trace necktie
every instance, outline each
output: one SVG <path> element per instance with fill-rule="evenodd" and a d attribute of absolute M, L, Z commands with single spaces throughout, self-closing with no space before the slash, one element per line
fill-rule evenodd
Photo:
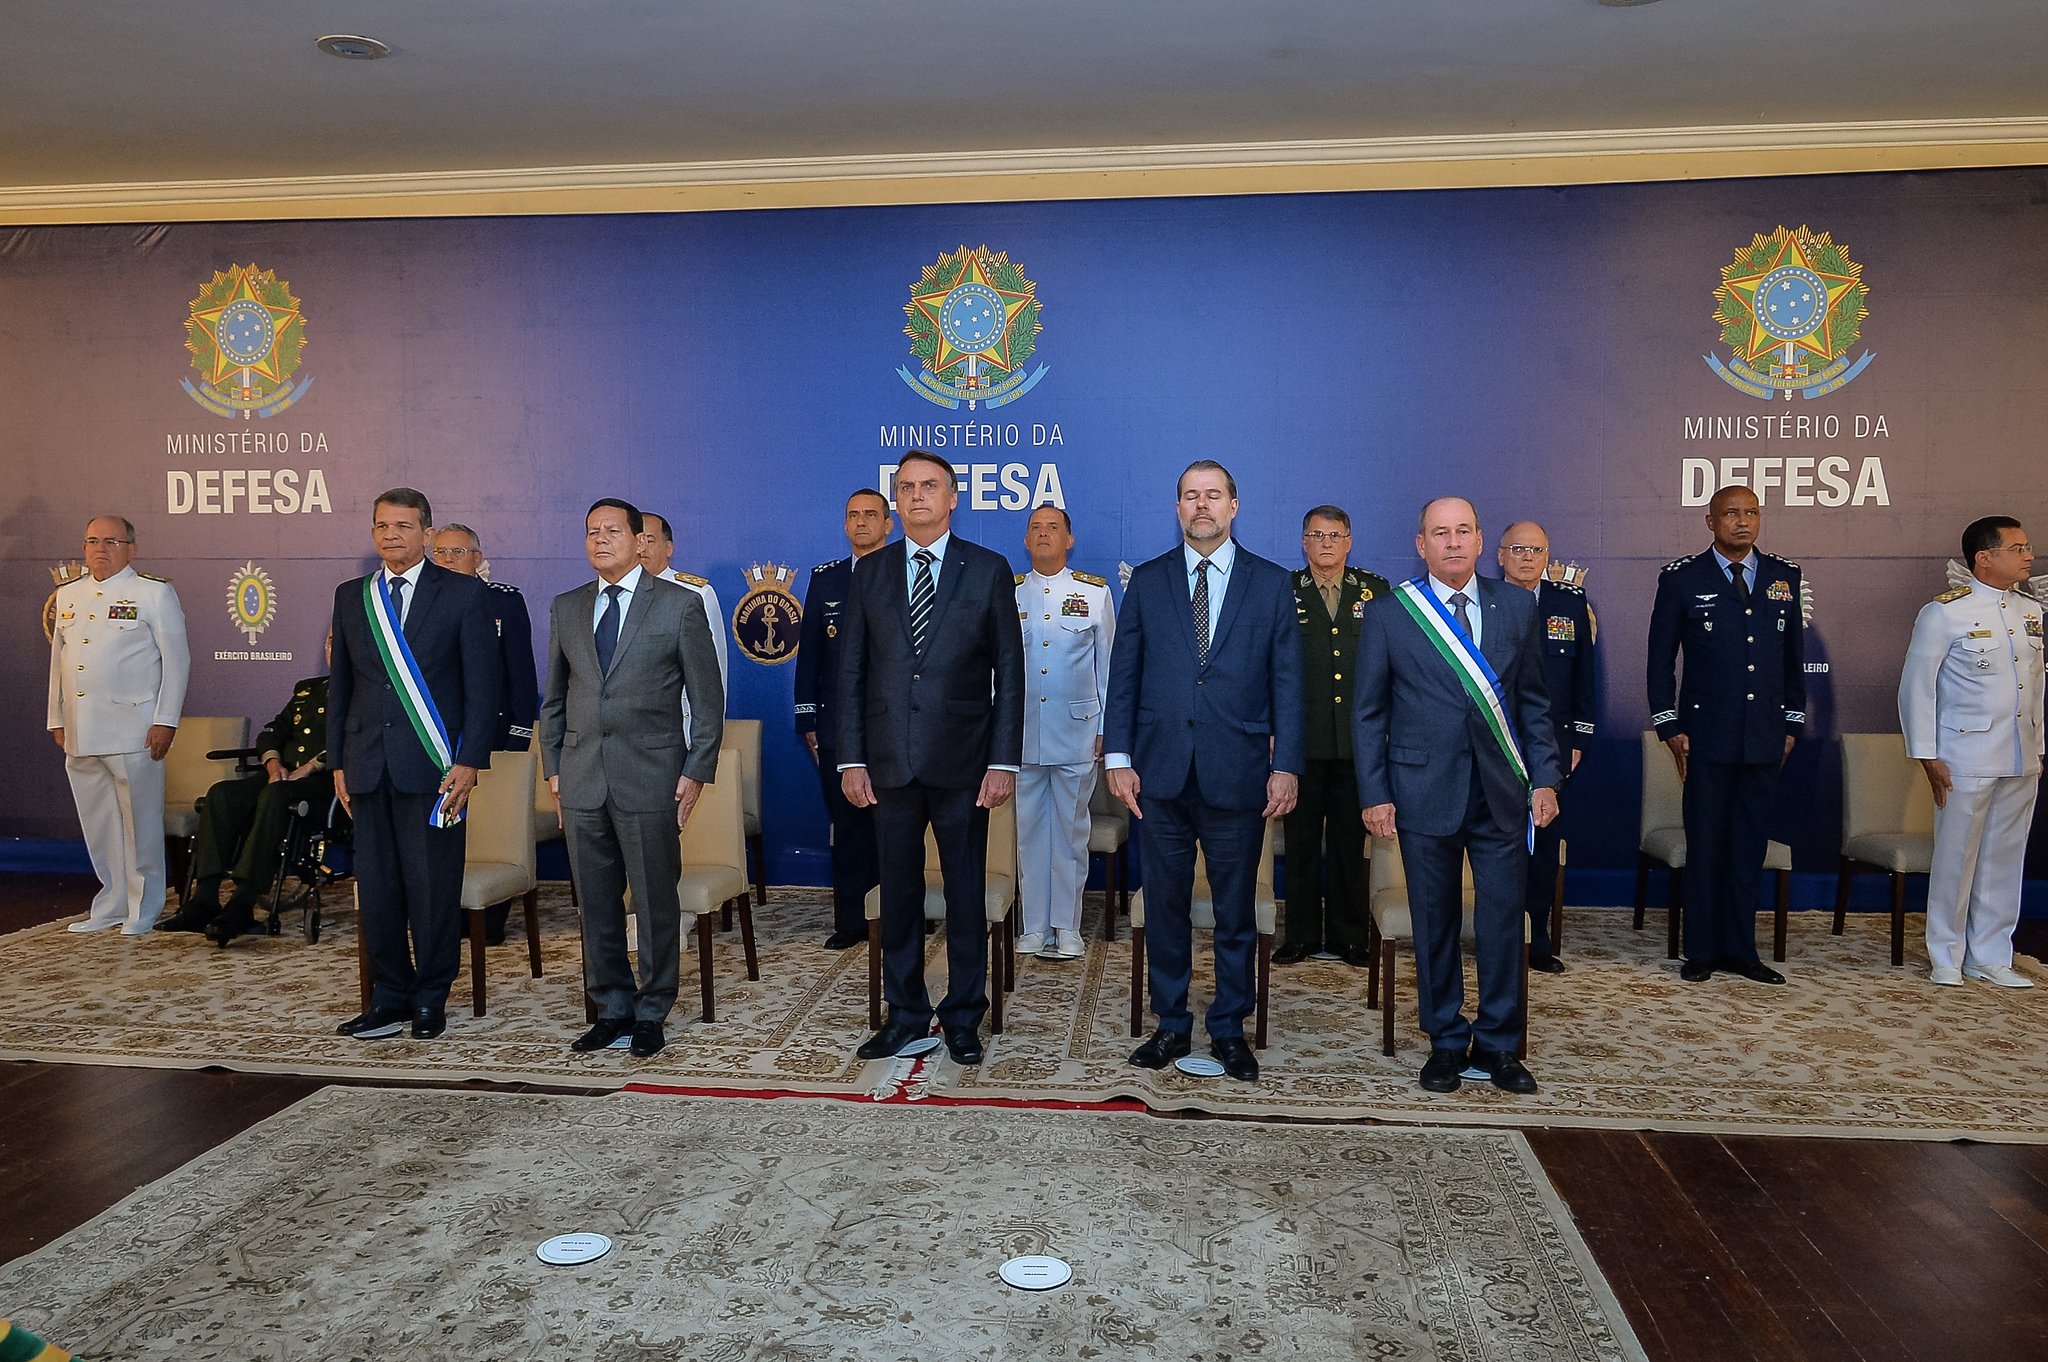
<path fill-rule="evenodd" d="M 1208 575 L 1211 563 L 1205 559 L 1198 563 L 1196 583 L 1193 590 L 1192 607 L 1198 654 L 1198 659 L 1205 664 L 1210 644 L 1210 600 Z"/>
<path fill-rule="evenodd" d="M 401 576 L 393 576 L 387 579 L 394 612 L 397 617 L 399 627 L 402 631 L 405 616 L 404 609 L 404 592 L 409 580 Z"/>
<path fill-rule="evenodd" d="M 1730 578 L 1738 596 L 1746 598 L 1748 594 L 1745 579 L 1745 563 L 1738 562 L 1730 565 Z"/>
<path fill-rule="evenodd" d="M 1459 629 L 1469 639 L 1472 635 L 1471 624 L 1467 609 L 1470 599 L 1465 592 L 1454 592 L 1449 599 L 1454 608 L 1454 616 Z"/>
<path fill-rule="evenodd" d="M 1340 603 L 1341 587 L 1337 586 L 1319 586 L 1318 589 L 1330 617 L 1334 620 L 1337 615 Z"/>
<path fill-rule="evenodd" d="M 606 586 L 607 603 L 596 627 L 594 643 L 601 671 L 608 674 L 614 658 L 619 638 L 621 613 L 619 603 L 623 588 L 619 585 L 614 584 Z"/>
<path fill-rule="evenodd" d="M 929 549 L 920 549 L 913 555 L 917 565 L 910 603 L 912 639 L 915 652 L 920 654 L 924 651 L 927 633 L 935 601 L 935 585 L 931 570 L 935 557 Z"/>

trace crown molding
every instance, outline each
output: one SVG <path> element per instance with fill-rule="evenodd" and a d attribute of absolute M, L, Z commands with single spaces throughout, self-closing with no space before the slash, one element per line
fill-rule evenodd
<path fill-rule="evenodd" d="M 1606 182 L 2048 163 L 2048 117 L 1786 124 L 1113 147 L 513 168 L 410 173 L 0 187 L 0 223 L 18 223 L 699 210 L 862 203 L 1016 200 Z"/>

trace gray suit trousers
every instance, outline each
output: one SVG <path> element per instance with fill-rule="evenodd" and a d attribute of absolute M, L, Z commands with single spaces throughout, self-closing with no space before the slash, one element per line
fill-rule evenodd
<path fill-rule="evenodd" d="M 661 1022 L 668 1016 L 677 996 L 680 965 L 680 909 L 677 888 L 681 865 L 675 811 L 630 811 L 609 802 L 598 809 L 564 808 L 565 840 L 582 906 L 582 934 L 587 992 L 600 1017 Z M 627 948 L 624 895 L 630 883 L 637 917 L 640 978 L 637 987 Z"/>

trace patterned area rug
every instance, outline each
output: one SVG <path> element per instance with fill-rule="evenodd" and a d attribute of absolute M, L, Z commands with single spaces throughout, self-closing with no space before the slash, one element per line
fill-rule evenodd
<path fill-rule="evenodd" d="M 325 1362 L 336 1357 L 591 1358 L 604 1362 L 915 1358 L 1351 1358 L 1520 1362 L 1640 1362 L 1642 1351 L 1524 1140 L 1515 1133 L 1165 1121 L 1142 1115 L 852 1107 L 842 1103 L 327 1089 L 243 1133 L 42 1250 L 0 1270 L 0 1295 L 23 1325 L 93 1359 L 225 1358 Z M 1000 1283 L 999 1264 L 1025 1252 L 1059 1255 L 1074 1267 L 1073 1281 L 1050 1292 L 1022 1292 Z M 537 1243 L 567 1229 L 612 1236 L 609 1255 L 578 1268 L 541 1265 Z"/>
<path fill-rule="evenodd" d="M 1638 934 L 1623 910 L 1575 910 L 1567 917 L 1567 974 L 1535 977 L 1530 1062 L 1542 1091 L 1517 1099 L 1472 1082 L 1450 1097 L 1430 1098 L 1413 1081 L 1427 1048 L 1415 1025 L 1412 960 L 1398 966 L 1397 1057 L 1380 1055 L 1378 1015 L 1365 1007 L 1365 972 L 1327 961 L 1274 970 L 1271 1033 L 1259 1086 L 1128 1067 L 1129 942 L 1092 943 L 1087 959 L 1066 964 L 1022 959 L 1005 1035 L 991 1039 L 984 1064 L 966 1071 L 944 1058 L 863 1065 L 852 1053 L 866 1033 L 866 952 L 824 952 L 829 907 L 823 890 L 777 889 L 758 914 L 762 980 L 747 983 L 736 932 L 719 935 L 714 955 L 720 1021 L 697 1022 L 694 954 L 684 958 L 684 988 L 664 1054 L 643 1063 L 617 1051 L 577 1057 L 566 1046 L 583 1028 L 576 920 L 560 885 L 543 893 L 544 979 L 528 978 L 521 928 L 490 954 L 490 1015 L 469 1016 L 466 967 L 441 1041 L 345 1042 L 332 1028 L 357 1008 L 352 913 L 338 913 L 318 945 L 248 937 L 225 951 L 194 935 L 69 935 L 56 923 L 0 938 L 0 1058 L 180 1067 L 210 1066 L 369 1078 L 488 1079 L 589 1087 L 636 1085 L 1066 1102 L 1135 1098 L 1155 1108 L 1262 1116 L 2048 1142 L 2048 1091 L 2033 1077 L 2048 989 L 1933 988 L 1917 950 L 1902 970 L 1889 967 L 1885 920 L 1854 915 L 1843 938 L 1829 936 L 1825 913 L 1794 914 L 1784 988 L 1725 978 L 1688 986 L 1664 958 L 1661 914 Z M 943 991 L 943 944 L 931 939 L 934 994 Z M 1210 992 L 1205 968 L 1194 983 L 1198 1009 Z"/>

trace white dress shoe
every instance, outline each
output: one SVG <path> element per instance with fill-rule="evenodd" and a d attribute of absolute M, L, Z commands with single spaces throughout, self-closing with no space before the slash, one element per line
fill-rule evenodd
<path fill-rule="evenodd" d="M 89 919 L 68 924 L 66 930 L 72 933 L 85 934 L 123 927 L 124 923 L 122 919 Z"/>
<path fill-rule="evenodd" d="M 1085 944 L 1079 932 L 1061 929 L 1056 931 L 1054 944 L 1050 945 L 1045 953 L 1050 958 L 1061 960 L 1072 960 L 1081 958 L 1085 953 Z"/>
<path fill-rule="evenodd" d="M 1959 987 L 1964 983 L 1961 969 L 1953 966 L 1936 966 L 1931 968 L 1929 976 L 1931 983 L 1942 986 Z"/>
<path fill-rule="evenodd" d="M 1018 941 L 1016 949 L 1020 954 L 1035 956 L 1042 953 L 1047 943 L 1047 937 L 1040 933 L 1025 933 Z"/>
<path fill-rule="evenodd" d="M 1994 984 L 2000 987 L 2017 989 L 2034 987 L 2035 982 L 2008 966 L 1964 966 L 1963 973 L 1969 978 Z"/>
<path fill-rule="evenodd" d="M 150 935 L 154 929 L 154 922 L 136 923 L 123 923 L 122 934 L 129 936 L 141 936 Z"/>

